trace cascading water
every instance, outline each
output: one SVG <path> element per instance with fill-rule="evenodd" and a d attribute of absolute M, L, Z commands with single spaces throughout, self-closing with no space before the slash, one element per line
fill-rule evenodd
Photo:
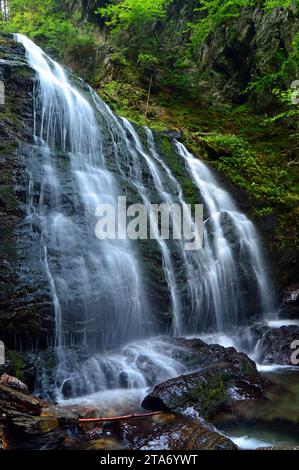
<path fill-rule="evenodd" d="M 34 206 L 32 193 L 29 203 L 28 221 L 38 221 L 41 233 L 41 256 L 50 285 L 55 313 L 56 334 L 55 343 L 61 362 L 59 374 L 65 375 L 65 362 L 61 351 L 62 347 L 77 344 L 93 346 L 96 350 L 100 344 L 103 350 L 149 334 L 146 323 L 150 321 L 150 313 L 142 282 L 142 276 L 136 253 L 130 242 L 126 240 L 105 241 L 100 245 L 95 238 L 94 216 L 96 208 L 100 203 L 109 203 L 116 207 L 119 190 L 115 178 L 105 167 L 100 129 L 91 106 L 69 82 L 62 67 L 44 55 L 40 48 L 26 38 L 18 35 L 18 39 L 26 48 L 30 65 L 38 73 L 38 81 L 35 91 L 35 106 L 34 113 L 35 143 L 41 158 L 42 176 L 39 201 Z M 62 189 L 59 162 L 62 158 L 67 166 L 67 193 Z M 68 333 L 68 326 L 73 323 L 78 331 Z M 30 172 L 35 171 L 34 162 Z"/>
<path fill-rule="evenodd" d="M 275 310 L 273 295 L 270 289 L 270 282 L 268 278 L 257 232 L 251 221 L 243 214 L 238 211 L 234 202 L 228 193 L 222 189 L 207 166 L 193 156 L 181 143 L 177 142 L 178 153 L 184 160 L 191 178 L 194 182 L 200 193 L 206 209 L 205 234 L 205 244 L 206 258 L 209 264 L 205 266 L 206 274 L 209 278 L 208 285 L 213 302 L 214 311 L 219 331 L 227 325 L 234 324 L 238 316 L 245 308 L 241 290 L 242 284 L 242 278 L 246 280 L 247 286 L 252 279 L 256 296 L 256 304 L 258 311 L 262 312 L 263 316 L 273 314 Z M 225 226 L 229 228 L 237 243 L 237 248 L 229 238 L 229 234 L 225 233 Z"/>
<path fill-rule="evenodd" d="M 106 390 L 122 388 L 143 389 L 157 382 L 184 372 L 184 366 L 171 356 L 172 344 L 159 338 L 149 339 L 159 334 L 194 335 L 209 331 L 229 331 L 234 325 L 246 324 L 247 298 L 251 297 L 257 314 L 266 315 L 274 310 L 257 234 L 249 219 L 239 212 L 231 198 L 219 185 L 207 166 L 190 154 L 179 141 L 173 145 L 173 154 L 191 180 L 205 209 L 204 249 L 197 251 L 186 251 L 182 240 L 165 241 L 154 226 L 155 241 L 146 248 L 140 243 L 127 240 L 98 240 L 95 235 L 95 208 L 102 203 L 108 203 L 117 208 L 118 195 L 125 195 L 148 208 L 152 202 L 169 204 L 179 203 L 182 208 L 188 206 L 182 185 L 159 151 L 155 136 L 149 129 L 137 130 L 127 120 L 117 118 L 102 100 L 80 80 L 76 88 L 63 68 L 44 54 L 33 42 L 21 35 L 16 37 L 25 47 L 29 64 L 38 75 L 34 93 L 34 126 L 35 142 L 28 160 L 28 171 L 30 175 L 27 223 L 40 233 L 39 243 L 40 259 L 47 277 L 55 313 L 55 347 L 59 363 L 54 380 L 54 386 L 59 396 L 74 397 Z M 162 320 L 159 306 L 152 291 L 151 273 L 144 260 L 148 257 L 149 246 L 156 258 L 155 273 L 159 271 L 169 302 L 169 307 Z M 83 363 L 77 355 L 78 351 L 87 351 L 87 359 Z M 43 388 L 49 387 L 45 378 Z"/>

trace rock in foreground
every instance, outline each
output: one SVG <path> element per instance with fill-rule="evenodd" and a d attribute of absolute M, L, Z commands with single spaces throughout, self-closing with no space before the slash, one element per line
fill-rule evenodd
<path fill-rule="evenodd" d="M 143 407 L 150 410 L 162 410 L 183 412 L 189 414 L 190 412 L 206 419 L 210 419 L 219 411 L 224 408 L 232 408 L 236 402 L 250 400 L 259 400 L 264 398 L 263 387 L 263 379 L 257 371 L 255 364 L 244 355 L 239 356 L 235 351 L 237 361 L 228 363 L 221 363 L 202 369 L 201 371 L 171 379 L 155 387 L 153 391 L 144 398 L 142 405 Z"/>
<path fill-rule="evenodd" d="M 294 325 L 292 326 L 284 326 L 280 328 L 272 328 L 266 329 L 259 342 L 257 354 L 257 361 L 262 364 L 267 364 L 294 365 L 299 365 L 299 351 L 297 354 L 295 349 L 299 350 L 299 326 Z"/>
<path fill-rule="evenodd" d="M 65 411 L 48 404 L 36 398 L 32 397 L 8 387 L 0 384 L 0 437 L 0 448 L 17 450 L 22 449 L 36 450 L 41 449 L 50 450 L 63 448 L 68 438 L 69 430 L 77 426 L 76 420 Z"/>
<path fill-rule="evenodd" d="M 227 438 L 220 434 L 210 425 L 201 421 L 196 421 L 180 414 L 163 414 L 154 417 L 127 419 L 110 423 L 80 425 L 75 411 L 71 412 L 26 395 L 4 386 L 0 385 L 0 444 L 0 449 L 17 450 L 59 450 L 66 449 L 99 450 L 116 449 L 145 450 L 236 450 L 236 446 Z"/>
<path fill-rule="evenodd" d="M 0 377 L 0 385 L 4 385 L 8 387 L 21 392 L 27 395 L 29 394 L 29 391 L 27 385 L 15 377 L 13 377 L 5 373 Z"/>
<path fill-rule="evenodd" d="M 128 423 L 127 428 L 130 447 L 135 450 L 195 450 L 237 450 L 237 448 L 231 440 L 220 434 L 212 427 L 203 422 L 195 421 L 179 414 L 166 414 L 153 418 L 150 423 L 145 423 L 141 426 L 139 425 L 143 423 Z M 137 431 L 135 426 L 138 425 Z"/>

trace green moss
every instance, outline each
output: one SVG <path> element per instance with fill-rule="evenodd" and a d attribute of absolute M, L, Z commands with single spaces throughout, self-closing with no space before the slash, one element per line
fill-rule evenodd
<path fill-rule="evenodd" d="M 23 380 L 24 376 L 24 372 L 25 364 L 24 358 L 18 353 L 17 352 L 8 350 L 6 353 L 6 360 L 10 362 L 11 364 L 10 371 L 11 369 L 11 374 L 20 380 Z"/>
<path fill-rule="evenodd" d="M 176 152 L 172 140 L 168 136 L 161 134 L 157 134 L 157 144 L 159 152 L 163 158 L 165 162 L 169 167 L 176 178 L 181 185 L 182 186 L 183 194 L 187 203 L 192 205 L 192 207 L 200 202 L 200 197 L 196 187 L 195 187 L 188 174 L 184 167 L 183 161 L 180 156 Z"/>
<path fill-rule="evenodd" d="M 248 375 L 255 374 L 256 372 L 256 370 L 254 364 L 248 359 L 247 359 L 242 366 L 241 370 L 241 374 L 244 375 Z"/>
<path fill-rule="evenodd" d="M 0 107 L 0 122 L 7 124 L 9 126 L 13 125 L 16 129 L 20 129 L 21 128 L 23 124 L 19 115 L 15 112 L 15 108 L 16 102 L 20 101 L 16 100 L 12 93 L 7 93 L 5 97 L 5 105 Z M 3 143 L 0 142 L 1 151 L 3 147 L 2 148 Z M 7 146 L 7 142 L 5 142 L 4 145 Z M 20 72 L 24 69 L 20 68 Z M 25 79 L 25 74 L 24 77 Z"/>
<path fill-rule="evenodd" d="M 210 126 L 210 131 L 196 131 L 191 125 L 191 121 L 187 121 L 188 128 L 184 135 L 186 144 L 196 155 L 199 148 L 204 148 L 206 152 L 205 156 L 216 169 L 227 177 L 230 181 L 244 190 L 252 201 L 252 217 L 264 217 L 271 214 L 277 216 L 277 222 L 273 242 L 275 246 L 282 246 L 286 243 L 298 244 L 296 221 L 298 217 L 298 171 L 295 163 L 298 144 L 290 139 L 290 131 L 277 123 L 271 125 L 260 117 L 249 112 L 247 107 L 222 107 L 222 109 L 211 109 Z M 205 110 L 198 120 L 199 123 L 203 118 L 208 120 Z M 284 230 L 289 224 L 289 230 Z"/>
<path fill-rule="evenodd" d="M 224 374 L 219 373 L 210 378 L 209 379 L 207 384 L 200 383 L 193 389 L 189 393 L 189 397 L 195 402 L 200 403 L 200 412 L 203 416 L 208 417 L 210 413 L 214 411 L 217 407 L 226 401 L 228 397 L 227 391 L 228 379 Z"/>

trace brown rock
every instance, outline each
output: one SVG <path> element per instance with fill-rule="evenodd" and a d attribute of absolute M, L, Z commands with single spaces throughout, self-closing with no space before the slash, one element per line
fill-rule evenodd
<path fill-rule="evenodd" d="M 15 377 L 13 377 L 5 373 L 0 377 L 0 385 L 3 385 L 16 390 L 27 395 L 29 394 L 29 391 L 27 385 Z"/>
<path fill-rule="evenodd" d="M 0 415 L 6 415 L 12 413 L 24 413 L 26 412 L 36 416 L 40 415 L 42 407 L 42 403 L 41 401 L 17 391 L 3 385 L 0 385 Z"/>
<path fill-rule="evenodd" d="M 189 418 L 180 414 L 168 414 L 159 416 L 145 422 L 131 422 L 127 424 L 127 438 L 130 443 L 129 448 L 136 450 L 232 450 L 237 450 L 237 448 L 231 440 L 220 434 L 217 431 L 213 426 Z"/>

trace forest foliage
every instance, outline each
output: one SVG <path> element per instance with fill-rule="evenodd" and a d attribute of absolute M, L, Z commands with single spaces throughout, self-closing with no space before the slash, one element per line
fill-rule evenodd
<path fill-rule="evenodd" d="M 0 30 L 7 32 L 19 32 L 29 36 L 54 56 L 72 68 L 92 84 L 115 111 L 141 124 L 150 125 L 156 129 L 175 128 L 182 130 L 185 140 L 196 153 L 199 144 L 212 149 L 219 156 L 213 165 L 258 202 L 258 211 L 261 216 L 280 212 L 280 240 L 285 240 L 284 228 L 294 216 L 298 202 L 298 176 L 295 158 L 299 151 L 298 106 L 293 100 L 294 92 L 290 83 L 298 78 L 299 64 L 299 32 L 296 36 L 290 52 L 278 51 L 275 66 L 271 70 L 252 76 L 244 93 L 244 103 L 236 105 L 203 101 L 200 85 L 203 78 L 198 70 L 198 58 L 202 47 L 206 47 L 215 31 L 236 21 L 245 9 L 259 8 L 266 14 L 272 15 L 274 9 L 288 8 L 298 12 L 299 0 L 185 0 L 184 17 L 179 17 L 183 3 L 179 0 L 102 0 L 85 2 L 81 0 L 9 0 L 9 21 L 0 21 Z M 273 112 L 267 110 L 267 115 L 256 113 L 252 105 L 256 98 L 271 94 L 273 98 Z M 83 15 L 83 4 L 92 5 L 92 21 Z M 150 112 L 144 111 L 150 96 Z M 109 64 L 108 72 L 102 64 Z"/>
<path fill-rule="evenodd" d="M 58 58 L 63 55 L 66 51 L 74 46 L 92 44 L 94 40 L 90 29 L 87 25 L 84 27 L 78 25 L 80 18 L 79 14 L 70 15 L 68 10 L 69 0 L 9 0 L 9 21 L 0 23 L 0 29 L 6 32 L 17 32 L 26 35 L 36 41 L 42 46 L 44 46 L 53 54 Z"/>
<path fill-rule="evenodd" d="M 141 69 L 141 73 L 149 69 L 153 71 L 160 66 L 172 71 L 171 77 L 165 78 L 165 85 L 175 85 L 179 92 L 190 90 L 190 80 L 186 79 L 184 71 L 190 64 L 194 55 L 203 42 L 212 31 L 224 22 L 241 14 L 243 8 L 253 8 L 260 4 L 264 10 L 269 11 L 279 7 L 298 7 L 299 0 L 202 0 L 194 1 L 194 7 L 192 17 L 186 24 L 182 36 L 182 43 L 179 49 L 167 42 L 167 38 L 163 37 L 163 25 L 172 23 L 171 15 L 175 0 L 104 0 L 92 2 L 99 19 L 104 20 L 110 40 L 116 44 L 120 60 L 133 60 Z M 87 2 L 68 0 L 9 0 L 9 22 L 0 21 L 0 28 L 7 32 L 18 32 L 27 35 L 40 44 L 58 58 L 62 57 L 68 54 L 79 55 L 81 47 L 83 54 L 97 47 L 98 39 L 94 24 L 82 20 L 82 5 Z M 281 70 L 275 76 L 261 77 L 252 84 L 251 91 L 272 81 L 274 89 L 278 78 L 283 75 L 288 64 L 282 64 Z M 293 49 L 298 53 L 298 45 L 299 41 L 298 36 Z"/>

